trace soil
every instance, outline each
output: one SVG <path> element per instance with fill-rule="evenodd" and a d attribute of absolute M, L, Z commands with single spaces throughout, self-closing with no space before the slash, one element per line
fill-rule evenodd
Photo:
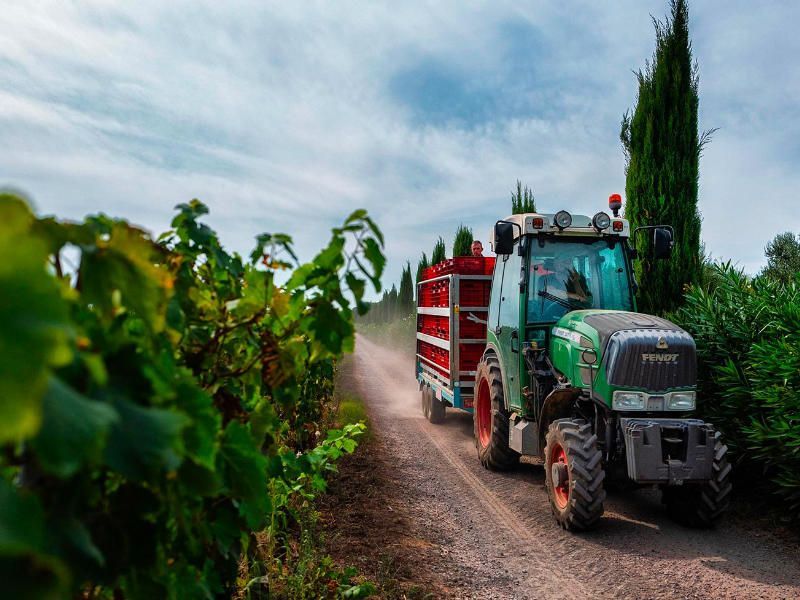
<path fill-rule="evenodd" d="M 408 356 L 359 336 L 354 359 L 347 364 L 342 383 L 365 400 L 371 418 L 372 438 L 341 466 L 341 476 L 334 482 L 323 514 L 329 534 L 329 552 L 341 563 L 355 565 L 381 587 L 381 597 L 496 598 L 800 598 L 800 546 L 795 537 L 761 527 L 763 522 L 742 517 L 739 510 L 712 530 L 691 530 L 668 520 L 656 490 L 609 492 L 604 517 L 595 531 L 581 534 L 566 533 L 556 526 L 545 492 L 542 466 L 525 462 L 512 472 L 496 473 L 482 468 L 474 446 L 472 416 L 449 408 L 444 424 L 434 426 L 423 419 L 412 360 Z"/>

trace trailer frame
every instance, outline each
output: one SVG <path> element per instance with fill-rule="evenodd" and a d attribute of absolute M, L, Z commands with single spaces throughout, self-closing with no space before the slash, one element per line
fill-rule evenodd
<path fill-rule="evenodd" d="M 429 385 L 435 397 L 450 406 L 469 413 L 473 413 L 474 395 L 474 378 L 477 370 L 460 370 L 460 344 L 486 344 L 486 339 L 461 339 L 460 334 L 460 313 L 483 313 L 485 318 L 480 320 L 488 320 L 489 306 L 460 306 L 460 282 L 465 280 L 484 281 L 492 281 L 492 275 L 482 274 L 465 274 L 451 273 L 423 280 L 417 283 L 417 298 L 419 298 L 422 285 L 440 281 L 448 280 L 448 307 L 432 307 L 418 306 L 416 312 L 418 325 L 420 315 L 447 316 L 449 321 L 449 337 L 445 339 L 420 332 L 417 324 L 416 340 L 425 342 L 449 351 L 449 367 L 444 367 L 419 354 L 417 347 L 416 356 L 416 375 L 421 390 L 425 385 Z M 470 384 L 461 381 L 461 376 L 471 376 L 473 380 Z M 443 369 L 450 375 L 448 380 L 436 369 Z"/>

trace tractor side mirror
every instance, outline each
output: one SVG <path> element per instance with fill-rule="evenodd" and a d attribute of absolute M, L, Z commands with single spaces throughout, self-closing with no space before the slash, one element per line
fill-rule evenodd
<path fill-rule="evenodd" d="M 494 228 L 494 237 L 493 250 L 498 255 L 509 255 L 513 253 L 514 239 L 514 227 L 516 223 L 505 221 L 497 221 Z"/>
<path fill-rule="evenodd" d="M 672 232 L 671 230 L 663 227 L 658 227 L 653 230 L 653 243 L 654 259 L 668 259 L 671 255 L 674 242 Z"/>
<path fill-rule="evenodd" d="M 642 226 L 635 229 L 632 236 L 632 240 L 635 240 L 637 234 L 641 232 L 652 230 L 653 234 L 652 243 L 652 259 L 666 259 L 670 257 L 674 243 L 674 229 L 668 225 L 656 225 L 654 226 Z M 632 259 L 643 254 L 632 249 L 635 253 L 630 254 Z"/>

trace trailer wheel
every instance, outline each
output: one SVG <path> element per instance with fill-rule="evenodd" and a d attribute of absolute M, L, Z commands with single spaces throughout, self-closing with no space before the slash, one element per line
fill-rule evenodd
<path fill-rule="evenodd" d="M 671 486 L 663 488 L 662 500 L 666 505 L 669 516 L 677 522 L 691 527 L 702 528 L 711 527 L 717 522 L 728 507 L 732 488 L 730 477 L 732 468 L 727 459 L 727 446 L 721 441 L 721 434 L 718 430 L 715 434 L 715 453 L 712 465 L 712 478 L 706 482 L 700 484 L 675 487 Z"/>
<path fill-rule="evenodd" d="M 606 495 L 602 485 L 605 475 L 602 463 L 602 454 L 597 447 L 597 436 L 592 433 L 591 426 L 581 419 L 559 419 L 550 424 L 546 438 L 545 459 L 546 487 L 555 519 L 564 530 L 581 531 L 589 529 L 596 525 L 603 513 L 603 502 Z"/>
<path fill-rule="evenodd" d="M 445 421 L 446 408 L 444 401 L 436 398 L 433 390 L 429 388 L 429 411 L 428 420 L 433 424 L 439 424 Z"/>
<path fill-rule="evenodd" d="M 499 363 L 495 358 L 489 357 L 479 363 L 476 374 L 475 397 L 473 417 L 475 442 L 479 458 L 485 468 L 493 470 L 506 470 L 514 467 L 519 461 L 520 455 L 509 447 L 509 419 L 505 407 L 501 371 Z"/>
<path fill-rule="evenodd" d="M 444 403 L 436 398 L 431 386 L 426 385 L 421 392 L 421 402 L 424 417 L 430 422 L 434 424 L 438 424 L 444 421 L 446 409 Z"/>

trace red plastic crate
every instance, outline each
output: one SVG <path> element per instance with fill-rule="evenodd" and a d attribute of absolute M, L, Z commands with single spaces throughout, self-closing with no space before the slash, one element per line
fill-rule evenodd
<path fill-rule="evenodd" d="M 482 355 L 484 350 L 483 344 L 459 344 L 459 355 L 460 359 L 459 363 L 459 371 L 475 371 Z"/>
<path fill-rule="evenodd" d="M 422 275 L 423 280 L 431 279 L 437 277 L 453 273 L 479 275 L 483 274 L 492 275 L 495 263 L 495 257 L 455 257 L 441 262 L 431 266 L 423 270 Z"/>
<path fill-rule="evenodd" d="M 417 328 L 419 332 L 443 339 L 449 339 L 449 317 L 444 316 L 419 314 L 419 316 Z"/>
<path fill-rule="evenodd" d="M 418 341 L 418 354 L 440 366 L 445 369 L 449 369 L 450 363 L 450 359 L 448 351 L 423 341 Z"/>
<path fill-rule="evenodd" d="M 464 312 L 459 314 L 459 337 L 463 339 L 486 339 L 486 325 L 482 323 L 478 323 L 469 319 L 470 313 L 468 312 Z M 476 317 L 485 319 L 486 314 L 482 312 L 475 315 L 478 316 Z"/>
<path fill-rule="evenodd" d="M 459 295 L 459 302 L 461 306 L 476 306 L 481 307 L 488 306 L 490 297 L 490 281 L 481 281 L 465 280 L 460 282 Z"/>
<path fill-rule="evenodd" d="M 484 274 L 485 270 L 485 265 L 488 260 L 495 260 L 481 257 L 457 257 L 453 259 L 453 272 L 461 274 Z"/>
<path fill-rule="evenodd" d="M 449 282 L 445 280 L 420 284 L 418 291 L 418 306 L 427 307 L 445 307 L 449 305 Z"/>

